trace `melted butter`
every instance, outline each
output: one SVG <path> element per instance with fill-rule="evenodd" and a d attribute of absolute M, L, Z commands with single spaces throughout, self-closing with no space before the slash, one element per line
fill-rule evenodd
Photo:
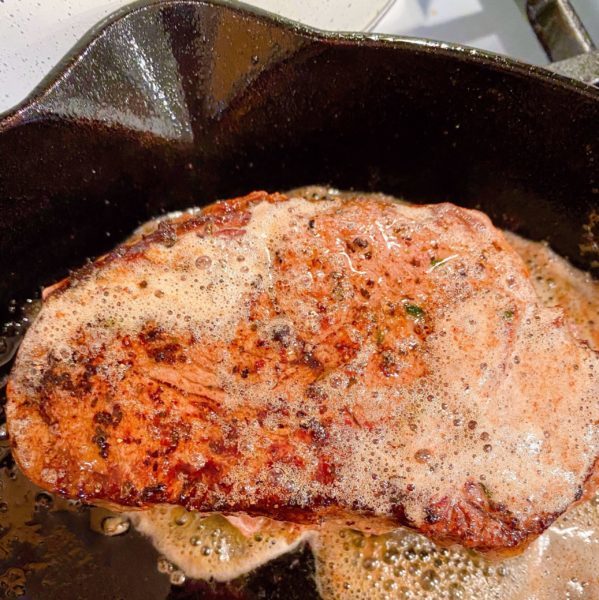
<path fill-rule="evenodd" d="M 564 515 L 519 557 L 494 562 L 460 547 L 442 548 L 421 535 L 402 529 L 380 536 L 368 536 L 353 530 L 323 530 L 314 540 L 313 547 L 316 557 L 316 575 L 320 593 L 325 600 L 356 599 L 379 600 L 401 598 L 424 600 L 446 599 L 517 600 L 593 599 L 599 597 L 599 496 L 592 501 L 577 506 Z"/>
<path fill-rule="evenodd" d="M 260 523 L 244 533 L 221 515 L 202 515 L 191 513 L 180 507 L 162 507 L 130 514 L 132 521 L 138 530 L 146 534 L 169 562 L 170 570 L 195 578 L 229 581 L 296 547 L 303 541 L 309 542 L 316 559 L 316 581 L 323 600 L 382 600 L 400 598 L 419 600 L 457 600 L 462 599 L 493 600 L 554 600 L 558 598 L 590 600 L 599 597 L 599 496 L 571 509 L 519 556 L 501 561 L 492 561 L 474 552 L 458 547 L 440 547 L 423 536 L 403 528 L 381 535 L 368 535 L 358 531 L 325 525 L 318 531 L 309 531 L 292 524 L 262 519 L 248 519 Z"/>
<path fill-rule="evenodd" d="M 216 581 L 230 581 L 297 547 L 307 537 L 307 530 L 297 525 L 264 519 L 239 518 L 233 521 L 240 525 L 245 520 L 244 532 L 220 514 L 204 515 L 187 511 L 181 507 L 170 507 L 160 506 L 147 511 L 134 512 L 129 515 L 135 527 L 150 538 L 157 550 L 187 576 L 198 579 L 212 579 Z"/>
<path fill-rule="evenodd" d="M 510 244 L 518 253 L 528 266 L 533 285 L 543 304 L 550 307 L 558 306 L 563 309 L 577 337 L 588 342 L 595 350 L 599 350 L 599 282 L 595 281 L 589 274 L 573 267 L 569 262 L 552 251 L 548 245 L 527 240 L 510 232 L 505 233 Z"/>
<path fill-rule="evenodd" d="M 87 571 L 93 568 L 93 557 L 83 541 L 61 524 L 47 525 L 47 513 L 65 511 L 79 515 L 81 510 L 79 503 L 66 500 L 50 495 L 33 484 L 15 467 L 0 467 L 0 598 L 18 598 L 27 594 L 27 579 L 32 576 L 42 579 L 49 589 L 60 584 L 60 580 L 65 564 L 79 566 Z"/>

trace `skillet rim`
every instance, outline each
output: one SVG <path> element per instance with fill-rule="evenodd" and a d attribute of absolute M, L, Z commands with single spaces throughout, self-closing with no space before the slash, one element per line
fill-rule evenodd
<path fill-rule="evenodd" d="M 452 59 L 457 63 L 464 62 L 475 64 L 482 68 L 498 71 L 508 75 L 519 75 L 584 96 L 599 103 L 599 88 L 556 73 L 541 66 L 531 64 L 503 55 L 461 44 L 410 36 L 371 33 L 327 31 L 311 27 L 250 5 L 232 0 L 136 0 L 111 13 L 87 30 L 79 39 L 21 102 L 6 111 L 0 113 L 0 134 L 19 125 L 25 124 L 29 113 L 38 110 L 37 119 L 46 115 L 44 108 L 44 99 L 48 96 L 67 79 L 77 64 L 85 59 L 92 47 L 116 24 L 148 10 L 181 5 L 202 5 L 219 9 L 227 9 L 287 31 L 297 37 L 326 46 L 341 45 L 394 48 L 398 51 L 440 55 Z"/>

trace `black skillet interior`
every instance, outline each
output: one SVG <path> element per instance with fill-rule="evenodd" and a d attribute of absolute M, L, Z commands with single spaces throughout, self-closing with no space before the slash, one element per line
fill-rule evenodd
<path fill-rule="evenodd" d="M 599 91 L 513 61 L 463 48 L 409 39 L 382 39 L 317 33 L 242 7 L 217 2 L 176 0 L 135 4 L 90 32 L 26 103 L 0 122 L 0 306 L 29 297 L 85 260 L 107 250 L 143 220 L 162 211 L 196 205 L 256 189 L 278 190 L 314 183 L 390 193 L 417 202 L 451 201 L 484 209 L 497 224 L 550 243 L 579 266 L 599 272 Z M 211 595 L 201 583 L 170 591 L 166 580 L 154 571 L 155 554 L 133 534 L 117 539 L 102 540 L 82 526 L 81 516 L 38 515 L 43 544 L 16 543 L 3 554 L 0 532 L 0 571 L 44 560 L 47 545 L 63 530 L 84 549 L 95 567 L 75 562 L 29 571 L 26 598 L 145 598 L 256 597 L 306 598 L 315 595 L 309 552 L 285 558 L 254 575 L 242 589 L 212 587 Z"/>

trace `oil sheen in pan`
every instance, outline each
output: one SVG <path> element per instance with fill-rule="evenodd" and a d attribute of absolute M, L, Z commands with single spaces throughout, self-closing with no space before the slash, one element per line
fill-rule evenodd
<path fill-rule="evenodd" d="M 440 548 L 422 536 L 404 529 L 380 536 L 368 536 L 356 531 L 325 528 L 318 533 L 265 520 L 228 521 L 221 517 L 195 515 L 177 507 L 156 509 L 134 517 L 134 523 L 150 538 L 163 555 L 158 565 L 160 571 L 168 574 L 173 584 L 182 584 L 188 576 L 228 580 L 304 542 L 308 542 L 315 556 L 318 588 L 323 598 L 463 598 L 539 600 L 558 598 L 599 598 L 599 496 L 572 509 L 563 516 L 521 556 L 493 563 L 483 557 L 459 548 Z M 543 245 L 508 234 L 510 242 L 528 264 L 539 296 L 549 305 L 561 304 L 580 337 L 599 350 L 599 285 L 586 274 L 578 271 Z M 79 511 L 78 505 L 55 499 L 35 488 L 11 467 L 3 483 L 3 497 L 10 501 L 0 504 L 0 527 L 11 532 L 0 540 L 0 553 L 7 558 L 13 541 L 37 543 L 42 540 L 30 518 L 32 510 Z M 27 302 L 24 308 L 23 320 L 9 324 L 4 331 L 7 342 L 2 349 L 5 362 L 10 361 L 20 334 L 35 313 L 36 302 Z M 127 532 L 127 520 L 99 509 L 92 509 L 92 528 L 107 535 Z M 0 589 L 9 596 L 24 594 L 25 572 L 19 569 L 9 569 L 0 575 Z M 7 443 L 2 439 L 2 453 L 6 459 Z M 11 502 L 18 498 L 28 498 L 28 502 Z"/>

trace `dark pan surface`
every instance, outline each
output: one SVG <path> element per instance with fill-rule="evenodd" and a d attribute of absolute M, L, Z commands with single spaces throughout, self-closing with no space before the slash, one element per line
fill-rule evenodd
<path fill-rule="evenodd" d="M 536 239 L 548 239 L 555 249 L 581 266 L 599 272 L 599 91 L 535 68 L 477 51 L 421 40 L 322 34 L 225 3 L 178 0 L 136 4 L 92 31 L 27 101 L 0 122 L 0 307 L 25 299 L 85 260 L 110 248 L 142 221 L 162 211 L 205 203 L 258 188 L 276 190 L 314 183 L 391 193 L 418 202 L 449 200 L 487 211 L 497 223 Z M 88 530 L 86 510 L 63 513 L 34 511 L 43 542 L 11 545 L 3 555 L 0 529 L 0 586 L 6 569 L 45 563 L 27 572 L 26 598 L 147 598 L 315 598 L 309 551 L 286 557 L 260 571 L 242 586 L 207 587 L 200 583 L 169 591 L 167 579 L 155 572 L 155 552 L 132 533 L 118 539 L 106 539 Z M 53 542 L 66 536 L 82 549 L 58 568 L 49 559 Z M 2 497 L 15 496 L 7 467 L 3 469 Z"/>

